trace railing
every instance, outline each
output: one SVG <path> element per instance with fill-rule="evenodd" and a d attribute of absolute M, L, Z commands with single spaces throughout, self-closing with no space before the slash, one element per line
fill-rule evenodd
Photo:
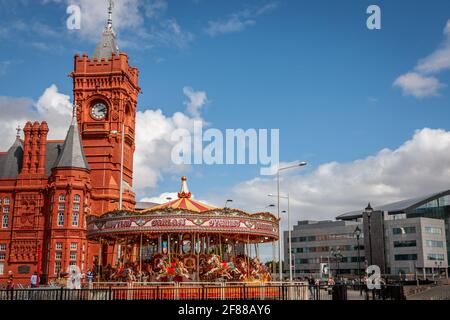
<path fill-rule="evenodd" d="M 55 288 L 43 287 L 31 289 L 0 290 L 0 300 L 345 300 L 349 299 L 347 293 L 348 289 L 346 285 L 324 286 L 312 286 L 302 283 L 278 283 L 256 284 L 230 283 L 154 283 L 148 284 L 136 283 L 129 285 L 121 283 L 102 287 L 96 283 L 94 288 L 85 288 L 77 290 L 62 288 Z M 389 285 L 372 296 L 375 299 L 401 299 Z M 370 299 L 370 292 L 365 295 L 361 296 L 359 300 Z"/>

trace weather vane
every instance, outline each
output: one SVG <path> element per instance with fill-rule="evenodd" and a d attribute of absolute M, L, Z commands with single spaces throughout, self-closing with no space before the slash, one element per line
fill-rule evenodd
<path fill-rule="evenodd" d="M 16 129 L 17 133 L 17 137 L 20 137 L 20 133 L 22 129 L 21 128 L 19 124 L 18 127 Z"/>

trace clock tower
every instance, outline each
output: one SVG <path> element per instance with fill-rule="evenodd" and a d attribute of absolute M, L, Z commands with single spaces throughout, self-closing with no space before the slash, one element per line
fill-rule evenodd
<path fill-rule="evenodd" d="M 109 0 L 109 15 L 107 24 L 100 41 L 91 57 L 86 54 L 74 56 L 74 70 L 70 75 L 73 79 L 73 90 L 74 100 L 77 107 L 77 117 L 84 151 L 91 170 L 92 192 L 91 196 L 92 204 L 90 214 L 97 215 L 120 207 L 127 208 L 134 208 L 135 202 L 135 196 L 132 190 L 133 182 L 133 157 L 135 149 L 135 125 L 137 100 L 140 89 L 138 83 L 138 69 L 129 65 L 127 54 L 120 52 L 117 43 L 112 21 L 113 2 Z"/>

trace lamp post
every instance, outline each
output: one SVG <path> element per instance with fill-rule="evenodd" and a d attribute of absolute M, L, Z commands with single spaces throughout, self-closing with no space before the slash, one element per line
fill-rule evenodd
<path fill-rule="evenodd" d="M 231 199 L 227 199 L 229 200 L 226 200 L 224 207 L 224 209 L 225 209 L 229 208 L 227 207 L 228 203 L 230 203 L 234 201 Z"/>
<path fill-rule="evenodd" d="M 288 209 L 287 211 L 282 211 L 282 213 L 287 213 L 288 215 L 288 242 L 289 262 L 289 281 L 292 282 L 293 280 L 293 274 L 292 267 L 293 269 L 292 254 L 292 233 L 291 226 L 290 205 L 290 197 L 288 193 L 287 195 L 283 196 L 279 196 L 280 198 L 287 199 L 287 203 Z M 276 197 L 276 195 L 270 194 L 267 196 L 272 197 Z"/>
<path fill-rule="evenodd" d="M 369 205 L 365 208 L 365 213 L 367 214 L 368 220 L 369 242 L 370 260 L 369 262 L 371 266 L 373 263 L 372 245 L 371 236 L 371 216 L 373 212 L 373 208 L 372 208 L 370 203 L 367 204 Z"/>
<path fill-rule="evenodd" d="M 123 184 L 124 164 L 124 156 L 125 136 L 125 124 L 122 124 L 122 128 L 121 132 L 120 132 L 116 130 L 111 131 L 111 134 L 115 134 L 116 135 L 121 134 L 121 152 L 120 171 L 120 185 L 119 204 L 119 210 L 122 210 L 123 206 Z"/>
<path fill-rule="evenodd" d="M 276 267 L 275 254 L 276 256 L 275 250 L 275 246 L 273 242 L 272 241 L 273 251 L 272 270 L 272 273 L 275 274 L 276 272 Z M 265 209 L 269 208 L 273 208 L 276 206 L 273 204 L 269 204 L 269 205 L 265 207 Z"/>
<path fill-rule="evenodd" d="M 362 295 L 361 274 L 361 269 L 360 264 L 361 260 L 360 251 L 360 244 L 359 242 L 361 234 L 361 229 L 357 226 L 354 232 L 357 240 L 357 244 L 358 260 L 358 274 L 360 291 L 360 295 Z"/>
<path fill-rule="evenodd" d="M 278 168 L 277 173 L 277 203 L 278 219 L 280 219 L 280 172 L 283 171 L 290 169 L 306 166 L 308 164 L 307 163 L 303 161 L 296 164 L 297 165 L 293 165 L 286 167 Z M 282 276 L 282 272 L 281 251 L 282 251 L 281 244 L 281 229 L 279 226 L 278 233 L 278 248 L 279 254 L 278 252 L 279 260 L 279 280 L 281 281 L 283 280 Z"/>

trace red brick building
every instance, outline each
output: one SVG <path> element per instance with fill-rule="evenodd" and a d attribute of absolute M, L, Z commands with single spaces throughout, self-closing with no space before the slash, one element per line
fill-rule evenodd
<path fill-rule="evenodd" d="M 121 205 L 125 208 L 135 208 L 135 196 L 132 191 L 133 179 L 133 156 L 135 148 L 135 121 L 137 98 L 140 91 L 138 84 L 138 69 L 129 65 L 128 56 L 120 51 L 117 45 L 110 12 L 108 22 L 100 41 L 91 57 L 85 54 L 74 56 L 74 69 L 71 75 L 73 82 L 74 115 L 65 140 L 52 141 L 46 138 L 50 129 L 45 122 L 28 122 L 23 129 L 23 137 L 19 131 L 9 150 L 0 154 L 0 283 L 4 283 L 10 270 L 14 273 L 16 282 L 27 283 L 32 273 L 36 271 L 51 279 L 56 277 L 59 271 L 67 271 L 71 265 L 77 266 L 84 272 L 98 260 L 99 246 L 86 239 L 86 217 L 115 209 Z"/>

